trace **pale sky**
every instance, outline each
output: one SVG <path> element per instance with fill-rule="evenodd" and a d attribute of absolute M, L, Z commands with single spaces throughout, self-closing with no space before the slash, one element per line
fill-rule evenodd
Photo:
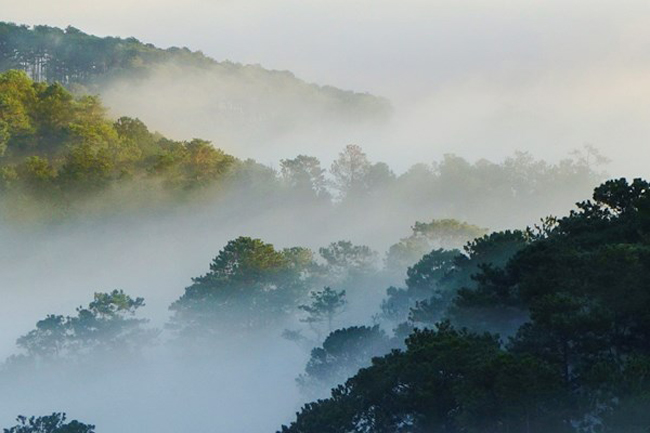
<path fill-rule="evenodd" d="M 614 159 L 613 174 L 625 169 L 627 174 L 650 174 L 645 163 L 650 156 L 650 1 L 543 1 L 335 0 L 319 1 L 297 0 L 274 1 L 266 0 L 121 0 L 106 2 L 71 0 L 0 0 L 1 19 L 26 24 L 72 25 L 96 35 L 134 36 L 162 47 L 174 45 L 199 50 L 219 60 L 227 59 L 244 63 L 259 63 L 268 68 L 289 70 L 308 81 L 387 96 L 396 104 L 398 122 L 388 138 L 413 145 L 380 150 L 377 155 L 389 160 L 408 153 L 432 159 L 451 151 L 466 156 L 501 158 L 516 149 L 527 150 L 541 157 L 557 157 L 589 142 Z"/>

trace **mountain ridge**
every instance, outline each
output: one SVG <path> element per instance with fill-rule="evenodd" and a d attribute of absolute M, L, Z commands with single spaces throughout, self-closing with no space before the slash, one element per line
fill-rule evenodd
<path fill-rule="evenodd" d="M 203 68 L 219 67 L 230 73 L 241 71 L 257 74 L 266 74 L 269 78 L 280 77 L 284 79 L 295 80 L 295 85 L 306 85 L 319 91 L 348 101 L 358 98 L 367 100 L 371 99 L 389 109 L 390 102 L 385 98 L 367 93 L 341 89 L 335 86 L 318 84 L 301 79 L 289 70 L 268 69 L 259 64 L 246 64 L 227 60 L 217 60 L 198 50 L 194 51 L 186 47 L 173 46 L 166 48 L 161 48 L 151 43 L 143 42 L 134 37 L 98 36 L 92 35 L 72 26 L 68 26 L 64 29 L 55 26 L 41 25 L 30 26 L 0 21 L 0 71 L 15 69 L 24 70 L 35 81 L 59 82 L 67 86 L 77 84 L 87 86 L 91 90 L 98 90 L 105 81 L 126 72 L 141 72 L 144 68 L 171 62 L 178 62 L 189 66 Z"/>

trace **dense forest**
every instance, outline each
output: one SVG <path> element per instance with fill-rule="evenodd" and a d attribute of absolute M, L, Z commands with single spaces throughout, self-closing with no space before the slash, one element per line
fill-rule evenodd
<path fill-rule="evenodd" d="M 306 405 L 292 424 L 281 432 L 367 431 L 378 432 L 544 432 L 553 431 L 646 432 L 650 421 L 648 417 L 650 366 L 648 352 L 650 333 L 649 309 L 650 267 L 650 184 L 638 178 L 632 182 L 621 179 L 606 182 L 594 190 L 593 200 L 583 201 L 570 215 L 523 232 L 502 232 L 468 243 L 464 254 L 451 258 L 437 249 L 409 269 L 409 278 L 399 295 L 410 305 L 406 322 L 401 325 L 414 330 L 406 339 L 404 348 L 373 359 L 370 365 L 333 390 L 330 398 Z"/>
<path fill-rule="evenodd" d="M 0 235 L 6 247 L 0 252 L 1 285 L 14 289 L 6 305 L 19 305 L 20 296 L 33 300 L 19 313 L 40 319 L 4 331 L 16 344 L 0 361 L 0 418 L 19 415 L 4 433 L 93 433 L 97 431 L 143 432 L 197 430 L 209 425 L 208 431 L 277 431 L 281 433 L 648 433 L 650 414 L 650 183 L 641 179 L 606 179 L 606 159 L 591 145 L 551 163 L 521 151 L 500 161 L 469 160 L 450 153 L 398 173 L 386 162 L 372 161 L 359 144 L 334 143 L 342 150 L 330 164 L 306 153 L 279 159 L 276 166 L 241 157 L 204 138 L 170 139 L 135 117 L 114 115 L 103 103 L 103 93 L 118 80 L 148 80 L 161 67 L 189 67 L 254 86 L 248 97 L 269 99 L 255 106 L 263 114 L 282 92 L 354 122 L 386 118 L 391 108 L 382 98 L 308 84 L 287 73 L 215 60 L 184 48 L 160 49 L 132 38 L 93 37 L 74 28 L 30 27 L 0 23 L 0 136 Z M 70 287 L 97 275 L 127 274 L 130 286 L 83 287 L 84 299 Z M 253 106 L 229 92 L 217 105 L 221 111 L 244 112 Z M 104 259 L 125 256 L 123 263 Z"/>
<path fill-rule="evenodd" d="M 103 38 L 86 34 L 72 26 L 65 29 L 47 26 L 37 26 L 31 27 L 3 22 L 0 28 L 1 39 L 0 66 L 1 70 L 20 69 L 25 71 L 36 81 L 58 82 L 64 85 L 87 84 L 97 80 L 108 74 L 118 74 L 125 70 L 142 68 L 146 65 L 173 60 L 177 60 L 200 66 L 214 65 L 218 63 L 197 52 L 192 52 L 186 48 L 171 48 L 167 50 L 159 49 L 150 44 L 145 44 L 134 38 L 123 39 L 111 37 Z M 232 63 L 233 68 L 238 67 Z"/>

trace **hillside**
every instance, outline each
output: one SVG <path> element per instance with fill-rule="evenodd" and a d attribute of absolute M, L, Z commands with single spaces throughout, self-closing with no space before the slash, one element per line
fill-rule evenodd
<path fill-rule="evenodd" d="M 157 129 L 167 127 L 166 133 L 178 137 L 197 133 L 209 139 L 227 142 L 231 147 L 256 146 L 297 131 L 339 129 L 383 122 L 389 118 L 391 111 L 390 103 L 385 99 L 368 94 L 342 90 L 331 86 L 322 86 L 305 82 L 287 71 L 268 70 L 259 65 L 245 65 L 228 61 L 217 61 L 198 51 L 174 47 L 162 49 L 133 38 L 99 37 L 87 34 L 73 27 L 63 29 L 47 26 L 30 27 L 11 23 L 0 23 L 0 71 L 23 69 L 34 81 L 58 82 L 77 93 L 100 94 L 114 112 L 140 118 Z"/>
<path fill-rule="evenodd" d="M 8 213 L 21 220 L 36 212 L 34 206 L 52 217 L 69 214 L 67 207 L 83 199 L 97 197 L 108 189 L 120 187 L 139 188 L 151 199 L 153 191 L 186 194 L 192 190 L 228 175 L 240 162 L 203 140 L 175 141 L 151 132 L 141 120 L 125 117 L 114 120 L 107 117 L 99 98 L 91 96 L 74 96 L 58 83 L 50 84 L 32 81 L 23 71 L 12 70 L 0 75 L 0 187 L 3 197 L 0 213 Z M 130 195 L 138 207 L 144 206 L 144 197 L 133 196 L 133 191 Z"/>
<path fill-rule="evenodd" d="M 407 288 L 400 291 L 391 288 L 383 309 L 399 300 L 409 306 L 406 322 L 396 328 L 410 333 L 403 349 L 372 359 L 372 364 L 332 390 L 330 398 L 306 404 L 291 425 L 282 427 L 281 433 L 359 432 L 500 432 L 590 432 L 639 433 L 648 431 L 649 380 L 650 302 L 650 184 L 642 179 L 607 181 L 595 189 L 592 200 L 582 201 L 567 217 L 547 219 L 544 225 L 531 230 L 495 233 L 468 243 L 463 254 L 451 260 L 442 250 L 434 250 L 408 271 Z M 322 369 L 333 369 L 350 353 L 331 354 Z M 510 250 L 505 262 L 503 251 Z"/>

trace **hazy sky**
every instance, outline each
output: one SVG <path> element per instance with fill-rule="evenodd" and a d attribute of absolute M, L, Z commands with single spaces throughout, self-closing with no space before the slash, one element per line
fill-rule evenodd
<path fill-rule="evenodd" d="M 538 1 L 336 0 L 318 1 L 296 0 L 275 1 L 261 0 L 121 0 L 94 2 L 75 0 L 31 0 L 23 2 L 0 0 L 1 19 L 30 24 L 72 25 L 92 34 L 130 36 L 165 47 L 175 45 L 202 51 L 215 58 L 262 65 L 274 69 L 287 69 L 310 81 L 388 96 L 395 104 L 399 121 L 390 138 L 395 142 L 393 152 L 381 153 L 386 158 L 395 158 L 398 154 L 411 153 L 433 158 L 447 151 L 480 157 L 501 157 L 516 149 L 529 150 L 541 157 L 555 157 L 589 142 L 615 159 L 614 172 L 624 167 L 632 174 L 649 174 L 637 152 L 649 158 L 650 122 L 650 3 L 646 1 Z"/>

